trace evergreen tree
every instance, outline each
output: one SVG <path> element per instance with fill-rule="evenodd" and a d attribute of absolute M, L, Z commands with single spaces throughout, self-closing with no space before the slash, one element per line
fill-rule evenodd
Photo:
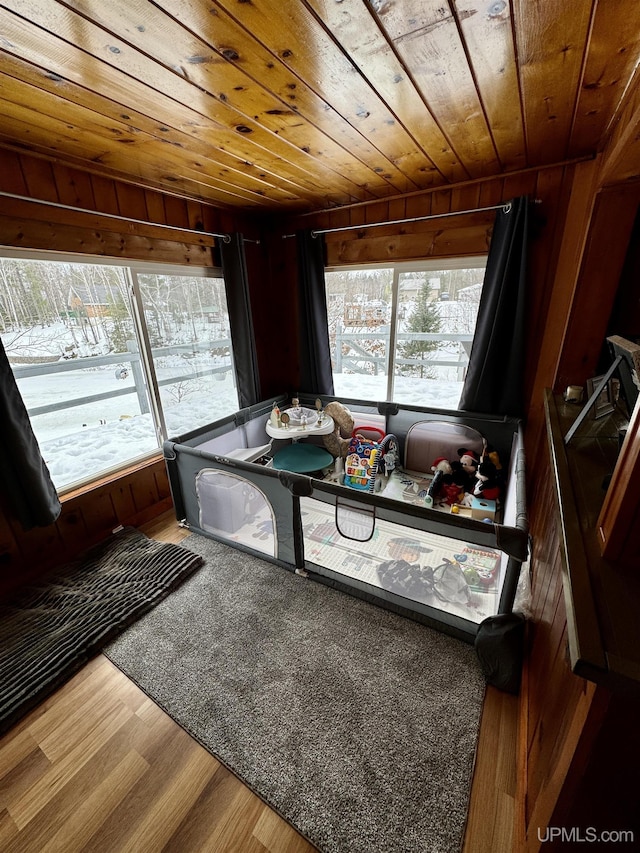
<path fill-rule="evenodd" d="M 110 350 L 117 353 L 123 353 L 127 352 L 127 341 L 134 338 L 133 327 L 128 307 L 121 293 L 117 292 L 109 292 L 107 298 L 108 312 L 112 322 L 112 326 L 108 334 Z"/>
<path fill-rule="evenodd" d="M 438 334 L 441 330 L 441 321 L 436 302 L 429 299 L 430 284 L 426 281 L 422 286 L 418 294 L 415 308 L 408 320 L 406 332 Z M 426 362 L 429 354 L 437 349 L 439 345 L 437 341 L 422 340 L 418 339 L 404 342 L 399 348 L 403 358 L 419 359 L 421 363 L 417 365 L 402 365 L 402 375 L 413 375 L 418 374 L 422 379 L 429 376 L 428 368 Z"/>

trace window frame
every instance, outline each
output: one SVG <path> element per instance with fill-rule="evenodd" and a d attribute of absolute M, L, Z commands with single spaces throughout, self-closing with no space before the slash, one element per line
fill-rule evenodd
<path fill-rule="evenodd" d="M 134 466 L 156 459 L 161 455 L 163 442 L 170 437 L 166 426 L 159 389 L 142 301 L 141 288 L 137 280 L 138 275 L 154 275 L 181 276 L 191 278 L 216 278 L 224 280 L 222 266 L 197 266 L 143 261 L 68 252 L 56 252 L 40 249 L 20 249 L 2 246 L 0 250 L 0 258 L 25 261 L 59 263 L 94 266 L 109 266 L 121 268 L 126 281 L 132 320 L 140 349 L 141 364 L 144 374 L 158 447 L 136 455 L 123 462 L 57 488 L 58 496 L 63 497 L 111 477 Z M 236 360 L 232 351 L 232 370 L 236 372 Z"/>
<path fill-rule="evenodd" d="M 389 324 L 389 359 L 385 402 L 393 402 L 393 396 L 397 324 L 398 299 L 400 275 L 405 273 L 463 269 L 482 267 L 486 268 L 488 258 L 488 254 L 463 256 L 455 256 L 406 261 L 339 264 L 326 266 L 324 273 L 345 272 L 357 270 L 392 270 L 391 313 Z"/>

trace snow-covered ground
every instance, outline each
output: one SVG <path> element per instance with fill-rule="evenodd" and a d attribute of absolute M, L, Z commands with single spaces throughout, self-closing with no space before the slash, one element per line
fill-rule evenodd
<path fill-rule="evenodd" d="M 55 485 L 59 489 L 115 467 L 143 455 L 157 450 L 159 445 L 150 413 L 140 414 L 136 395 L 127 396 L 36 417 L 32 421 L 39 444 Z M 237 411 L 238 401 L 236 389 L 229 373 L 222 382 L 211 383 L 192 399 L 165 405 L 164 412 L 169 436 L 176 437 Z M 46 417 L 56 420 L 57 437 L 46 437 L 48 432 L 39 430 L 39 420 Z M 82 396 L 77 380 L 73 395 Z"/>
<path fill-rule="evenodd" d="M 60 489 L 157 449 L 158 443 L 150 414 L 140 414 L 136 395 L 132 394 L 39 416 L 33 419 L 34 429 L 54 483 Z M 238 407 L 236 388 L 229 372 L 223 380 L 204 384 L 201 391 L 178 403 L 166 402 L 164 410 L 169 434 L 175 437 L 233 413 Z M 394 401 L 406 404 L 447 409 L 456 409 L 463 385 L 459 382 L 397 378 L 395 385 Z M 379 401 L 386 398 L 386 378 L 351 374 L 335 374 L 335 397 Z M 55 377 L 73 384 L 73 397 L 96 392 L 110 382 L 107 371 L 78 372 Z M 38 384 L 48 385 L 53 377 L 38 377 Z"/>
<path fill-rule="evenodd" d="M 125 380 L 115 377 L 118 365 L 114 364 L 21 378 L 17 381 L 28 410 L 128 389 L 130 393 L 31 416 L 33 428 L 56 487 L 60 490 L 109 470 L 157 449 L 159 445 L 151 414 L 141 412 L 131 369 L 124 354 L 121 365 L 129 369 Z M 220 376 L 199 376 L 160 389 L 168 434 L 175 437 L 224 417 L 238 410 L 238 401 L 233 375 L 231 370 Z M 439 374 L 447 379 L 395 377 L 393 399 L 399 403 L 445 409 L 457 409 L 463 383 L 450 378 L 457 375 L 457 369 L 445 369 Z M 10 355 L 62 357 L 67 330 L 57 325 L 42 328 L 36 327 L 16 333 L 3 334 L 3 342 Z M 377 401 L 387 398 L 387 377 L 361 373 L 335 373 L 334 380 L 335 397 Z M 194 372 L 203 373 L 224 363 L 221 356 L 201 353 L 189 359 L 178 356 L 164 357 L 156 366 L 159 381 Z M 74 368 L 84 362 L 81 357 L 74 360 Z M 453 353 L 443 352 L 440 357 L 451 358 Z M 91 354 L 99 354 L 100 348 L 93 348 Z"/>
<path fill-rule="evenodd" d="M 462 390 L 462 382 L 450 380 L 424 379 L 413 377 L 395 377 L 394 383 L 393 401 L 403 404 L 445 409 L 457 409 Z M 384 401 L 387 396 L 387 377 L 356 374 L 334 374 L 334 390 L 336 397 L 344 397 L 374 401 Z"/>

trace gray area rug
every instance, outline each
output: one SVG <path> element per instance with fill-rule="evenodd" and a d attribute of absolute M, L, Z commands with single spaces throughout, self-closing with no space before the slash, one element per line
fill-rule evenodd
<path fill-rule="evenodd" d="M 0 732 L 4 732 L 29 710 L 77 671 L 108 642 L 167 595 L 186 577 L 203 563 L 203 558 L 176 545 L 152 540 L 133 528 L 126 528 L 85 553 L 81 558 L 15 593 L 10 600 L 0 604 Z"/>
<path fill-rule="evenodd" d="M 193 535 L 183 544 L 205 558 L 205 566 L 142 620 L 138 621 L 105 650 L 105 654 L 190 733 L 321 850 L 330 853 L 456 853 L 462 844 L 485 683 L 472 646 L 205 537 Z"/>

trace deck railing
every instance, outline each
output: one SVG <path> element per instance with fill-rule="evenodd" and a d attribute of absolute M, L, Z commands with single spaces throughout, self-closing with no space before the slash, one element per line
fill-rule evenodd
<path fill-rule="evenodd" d="M 28 415 L 32 417 L 103 400 L 133 394 L 137 395 L 141 414 L 148 413 L 150 409 L 140 355 L 135 342 L 131 341 L 128 345 L 128 352 L 70 359 L 59 361 L 26 365 L 12 365 L 12 370 L 17 380 L 30 377 L 71 372 L 110 365 L 117 369 L 129 370 L 134 381 L 133 387 L 128 386 L 106 392 L 69 399 L 45 405 L 28 408 Z M 158 386 L 167 386 L 201 377 L 227 373 L 233 369 L 230 355 L 227 364 L 221 364 L 205 370 L 195 370 L 158 381 Z M 212 345 L 210 341 L 202 343 L 192 343 L 158 348 L 151 350 L 154 361 L 164 356 L 179 354 L 196 354 L 211 351 Z M 231 353 L 231 339 L 215 340 L 215 348 L 228 349 Z"/>
<path fill-rule="evenodd" d="M 389 326 L 382 326 L 372 330 L 360 332 L 345 332 L 339 323 L 334 337 L 335 343 L 335 373 L 342 373 L 345 368 L 354 373 L 379 375 L 387 372 L 389 360 L 390 334 Z M 395 365 L 405 365 L 422 369 L 436 367 L 453 367 L 457 369 L 457 378 L 462 381 L 467 368 L 473 334 L 400 332 L 395 335 L 396 346 L 403 343 L 424 341 L 440 343 L 449 342 L 461 344 L 455 359 L 443 358 L 436 353 L 427 353 L 425 358 L 406 358 L 397 356 L 392 360 Z M 384 354 L 377 355 L 370 352 L 361 345 L 365 341 L 375 341 L 381 343 Z M 344 345 L 355 354 L 343 355 Z"/>

